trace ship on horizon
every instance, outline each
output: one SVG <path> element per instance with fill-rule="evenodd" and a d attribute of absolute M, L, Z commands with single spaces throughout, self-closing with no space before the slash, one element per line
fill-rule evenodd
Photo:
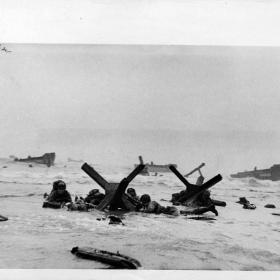
<path fill-rule="evenodd" d="M 44 164 L 48 166 L 49 167 L 54 165 L 55 157 L 56 156 L 55 153 L 45 153 L 43 156 L 35 157 L 28 156 L 27 158 L 22 158 L 12 157 L 10 158 L 14 158 L 14 161 L 19 162 L 24 162 L 33 163 Z"/>
<path fill-rule="evenodd" d="M 233 178 L 254 178 L 262 180 L 280 181 L 280 164 L 276 164 L 267 169 L 257 169 L 257 167 L 254 168 L 254 170 L 250 171 L 239 172 L 234 174 L 229 175 Z"/>
<path fill-rule="evenodd" d="M 142 156 L 139 156 L 139 158 L 140 164 L 144 164 L 145 166 L 145 167 L 141 172 L 140 174 L 145 175 L 149 175 L 149 173 L 165 173 L 170 172 L 172 171 L 168 168 L 171 166 L 175 166 L 173 167 L 177 168 L 177 165 L 175 164 L 165 164 L 161 165 L 152 163 L 154 162 L 148 163 L 144 163 Z M 135 164 L 135 168 L 137 165 L 139 164 Z"/>

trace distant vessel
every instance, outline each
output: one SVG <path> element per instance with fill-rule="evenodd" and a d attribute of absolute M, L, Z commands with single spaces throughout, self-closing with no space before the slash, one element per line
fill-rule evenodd
<path fill-rule="evenodd" d="M 239 172 L 235 174 L 233 174 L 229 175 L 233 178 L 246 178 L 251 177 L 262 180 L 269 180 L 276 181 L 280 180 L 280 164 L 277 164 L 272 166 L 268 169 L 262 169 L 258 170 L 256 166 L 254 169 L 255 170 L 249 171 Z"/>
<path fill-rule="evenodd" d="M 75 162 L 80 163 L 84 161 L 82 160 L 78 160 L 70 158 L 68 158 L 67 161 L 70 162 Z"/>
<path fill-rule="evenodd" d="M 55 153 L 46 153 L 42 156 L 38 157 L 33 157 L 29 156 L 26 158 L 21 159 L 17 158 L 14 158 L 14 161 L 23 162 L 30 162 L 34 163 L 43 164 L 47 165 L 49 167 L 54 165 L 55 157 L 56 156 Z"/>
<path fill-rule="evenodd" d="M 154 164 L 152 161 L 149 165 L 149 163 L 144 163 L 142 156 L 139 156 L 139 158 L 140 164 L 144 164 L 146 166 L 140 174 L 145 175 L 149 175 L 150 172 L 157 173 L 163 173 L 170 172 L 172 171 L 168 168 L 171 166 L 175 166 L 173 167 L 177 168 L 177 165 L 175 164 L 166 164 L 162 165 Z M 137 164 L 134 165 L 137 166 Z"/>

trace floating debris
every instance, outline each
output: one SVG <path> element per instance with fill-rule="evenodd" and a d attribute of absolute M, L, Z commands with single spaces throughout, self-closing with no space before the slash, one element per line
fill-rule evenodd
<path fill-rule="evenodd" d="M 241 197 L 240 196 L 239 201 L 235 202 L 241 204 L 242 204 L 244 209 L 256 210 L 254 209 L 256 209 L 256 205 L 250 203 L 246 198 L 247 197 Z"/>
<path fill-rule="evenodd" d="M 106 220 L 107 219 L 103 217 L 102 218 L 98 218 L 95 220 L 102 221 Z"/>
<path fill-rule="evenodd" d="M 108 264 L 115 268 L 130 269 L 136 269 L 141 266 L 140 262 L 137 260 L 127 256 L 123 255 L 118 252 L 117 253 L 113 253 L 108 251 L 101 250 L 88 247 L 73 247 L 71 251 L 71 253 L 76 255 L 78 257 L 98 261 L 103 263 Z"/>
<path fill-rule="evenodd" d="M 208 221 L 216 220 L 216 219 L 212 217 L 200 216 L 196 216 L 194 217 L 188 217 L 187 219 L 199 220 Z"/>
<path fill-rule="evenodd" d="M 267 204 L 263 207 L 268 208 L 275 208 L 277 207 L 273 204 Z"/>
<path fill-rule="evenodd" d="M 112 215 L 108 216 L 109 220 L 109 224 L 115 224 L 120 225 L 118 224 L 124 225 L 124 224 L 120 218 L 116 216 Z"/>
<path fill-rule="evenodd" d="M 280 216 L 280 213 L 272 213 L 272 215 Z"/>
<path fill-rule="evenodd" d="M 43 202 L 42 208 L 49 208 L 58 209 L 62 208 L 62 207 L 61 203 L 54 202 L 50 202 L 47 201 Z"/>

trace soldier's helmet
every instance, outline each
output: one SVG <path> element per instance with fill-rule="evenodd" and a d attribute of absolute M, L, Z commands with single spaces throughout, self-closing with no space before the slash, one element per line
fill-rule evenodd
<path fill-rule="evenodd" d="M 89 195 L 94 195 L 100 192 L 99 191 L 98 189 L 92 189 L 89 193 Z"/>
<path fill-rule="evenodd" d="M 133 196 L 136 196 L 136 192 L 134 188 L 128 188 L 127 191 L 127 193 Z"/>
<path fill-rule="evenodd" d="M 147 194 L 145 194 L 141 196 L 140 199 L 141 203 L 144 204 L 148 204 L 151 200 L 150 196 Z"/>
<path fill-rule="evenodd" d="M 54 182 L 53 185 L 54 190 L 66 190 L 66 184 L 65 182 L 61 180 L 58 180 Z"/>

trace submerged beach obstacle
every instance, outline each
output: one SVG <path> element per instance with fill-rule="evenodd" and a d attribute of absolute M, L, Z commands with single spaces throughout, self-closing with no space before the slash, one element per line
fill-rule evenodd
<path fill-rule="evenodd" d="M 186 193 L 184 196 L 184 200 L 185 202 L 189 202 L 193 201 L 196 197 L 206 190 L 212 187 L 216 184 L 222 180 L 222 176 L 219 174 L 214 177 L 201 185 L 195 185 L 188 182 L 185 178 L 174 166 L 169 166 L 170 169 L 186 187 Z"/>
<path fill-rule="evenodd" d="M 129 184 L 145 167 L 145 165 L 141 164 L 136 167 L 127 177 L 123 178 L 120 183 L 112 183 L 108 182 L 92 167 L 86 163 L 84 163 L 81 168 L 88 175 L 99 185 L 105 190 L 105 197 L 99 204 L 96 209 L 102 211 L 108 206 L 110 211 L 118 210 L 119 209 L 131 211 L 135 211 L 139 203 L 139 202 L 125 194 L 125 191 Z"/>
<path fill-rule="evenodd" d="M 200 169 L 205 166 L 205 163 L 200 164 L 198 167 L 195 168 L 191 171 L 185 175 L 184 176 L 184 177 L 188 177 L 189 176 L 195 172 L 198 171 L 201 177 L 202 175 L 201 170 Z"/>
<path fill-rule="evenodd" d="M 9 219 L 7 217 L 0 215 L 0 222 L 3 221 L 7 221 Z"/>

